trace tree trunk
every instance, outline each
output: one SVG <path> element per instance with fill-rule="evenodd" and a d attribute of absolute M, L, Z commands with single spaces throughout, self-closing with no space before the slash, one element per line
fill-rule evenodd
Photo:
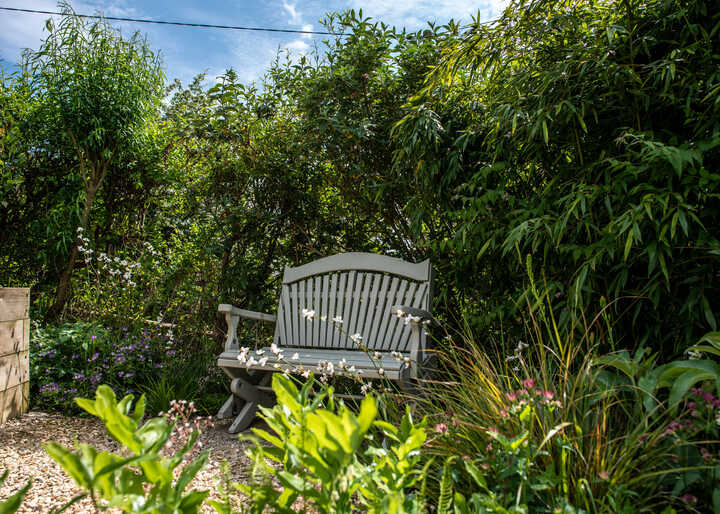
<path fill-rule="evenodd" d="M 46 314 L 46 320 L 53 320 L 58 318 L 63 311 L 68 298 L 70 287 L 70 282 L 77 258 L 79 253 L 76 232 L 75 239 L 68 261 L 61 275 L 57 288 L 55 301 Z M 102 177 L 101 175 L 97 180 L 91 180 L 87 182 L 85 203 L 80 223 L 83 230 L 83 235 L 87 231 L 91 209 L 94 203 L 94 199 L 99 188 Z"/>

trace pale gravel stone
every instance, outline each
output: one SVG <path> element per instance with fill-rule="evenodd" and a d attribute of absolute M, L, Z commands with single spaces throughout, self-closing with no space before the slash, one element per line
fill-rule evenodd
<path fill-rule="evenodd" d="M 64 417 L 59 415 L 31 412 L 21 418 L 10 420 L 0 427 L 0 471 L 7 469 L 11 472 L 0 490 L 0 500 L 5 499 L 27 482 L 29 478 L 33 477 L 33 484 L 19 513 L 46 512 L 65 503 L 79 492 L 73 482 L 45 452 L 43 444 L 54 441 L 67 447 L 72 447 L 76 437 L 78 442 L 91 444 L 100 450 L 118 452 L 118 445 L 107 437 L 102 424 L 95 418 Z M 228 434 L 227 429 L 231 421 L 215 421 L 215 427 L 207 429 L 201 436 L 202 450 L 210 449 L 210 459 L 206 466 L 196 477 L 190 487 L 211 490 L 211 498 L 219 499 L 216 492 L 216 481 L 220 476 L 220 465 L 223 459 L 229 460 L 232 481 L 246 482 L 251 464 L 243 452 L 248 443 L 239 441 L 236 435 Z M 91 503 L 87 498 L 65 511 L 71 513 L 92 512 Z M 202 513 L 211 513 L 215 511 L 208 505 L 204 505 Z"/>

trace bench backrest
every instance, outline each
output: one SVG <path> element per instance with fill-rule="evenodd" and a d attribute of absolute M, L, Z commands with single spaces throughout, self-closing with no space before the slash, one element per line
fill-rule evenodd
<path fill-rule="evenodd" d="M 360 349 L 348 336 L 361 333 L 363 343 L 370 351 L 405 351 L 409 349 L 410 327 L 391 313 L 391 306 L 402 305 L 429 310 L 432 299 L 432 270 L 428 260 L 415 264 L 391 257 L 367 253 L 346 253 L 323 258 L 299 267 L 285 269 L 281 292 L 274 340 L 279 346 L 286 347 L 342 349 Z M 302 316 L 302 309 L 313 309 L 317 314 L 311 321 Z M 341 332 L 329 321 L 336 316 L 342 317 Z M 328 321 L 322 321 L 321 316 L 326 316 Z"/>

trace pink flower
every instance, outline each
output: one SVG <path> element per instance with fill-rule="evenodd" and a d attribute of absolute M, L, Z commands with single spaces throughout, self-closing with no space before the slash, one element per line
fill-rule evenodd
<path fill-rule="evenodd" d="M 713 394 L 708 392 L 704 392 L 702 396 L 705 401 L 711 403 L 715 400 L 715 398 Z"/>
<path fill-rule="evenodd" d="M 550 391 L 545 391 L 544 393 L 543 391 L 543 396 L 545 399 L 552 400 L 554 397 L 554 393 Z"/>
<path fill-rule="evenodd" d="M 705 448 L 701 448 L 700 451 L 703 460 L 707 462 L 712 461 L 713 457 L 711 453 Z"/>
<path fill-rule="evenodd" d="M 444 423 L 440 423 L 434 426 L 434 428 L 436 433 L 444 434 L 448 433 L 449 429 L 447 425 Z"/>
<path fill-rule="evenodd" d="M 505 418 L 506 417 L 508 416 L 508 412 L 504 409 L 501 409 L 499 413 L 501 417 Z"/>
<path fill-rule="evenodd" d="M 528 389 L 532 389 L 535 385 L 536 383 L 534 379 L 528 378 L 529 379 L 524 379 L 522 382 L 524 388 Z"/>
<path fill-rule="evenodd" d="M 688 409 L 692 410 L 696 409 L 696 403 L 694 402 L 689 402 L 687 405 Z"/>
<path fill-rule="evenodd" d="M 682 496 L 679 498 L 683 501 L 690 504 L 693 504 L 697 502 L 697 498 L 694 496 L 688 493 L 687 493 Z"/>
<path fill-rule="evenodd" d="M 506 393 L 506 397 L 509 401 L 513 402 L 517 400 L 517 394 L 514 392 L 510 393 Z"/>

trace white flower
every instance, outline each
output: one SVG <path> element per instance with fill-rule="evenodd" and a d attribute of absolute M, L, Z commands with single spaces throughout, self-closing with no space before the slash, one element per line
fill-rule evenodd
<path fill-rule="evenodd" d="M 395 360 L 400 361 L 403 359 L 403 355 L 399 352 L 395 351 L 393 351 L 392 350 L 391 355 Z"/>
<path fill-rule="evenodd" d="M 378 368 L 378 373 L 380 376 L 384 376 L 385 372 L 386 371 L 382 368 Z"/>
<path fill-rule="evenodd" d="M 397 309 L 396 314 L 396 316 L 399 318 L 403 318 L 401 317 L 405 316 L 405 312 L 400 309 Z"/>
<path fill-rule="evenodd" d="M 409 365 L 411 360 L 410 359 L 409 357 L 404 357 L 403 360 L 405 364 Z"/>
<path fill-rule="evenodd" d="M 260 356 L 264 355 L 264 350 L 260 349 L 258 350 L 256 350 L 255 353 L 256 355 Z"/>
<path fill-rule="evenodd" d="M 247 360 L 246 364 L 246 368 L 249 368 L 257 364 L 258 362 L 253 358 L 255 357 L 251 357 Z"/>
<path fill-rule="evenodd" d="M 342 371 L 346 369 L 347 369 L 347 363 L 345 358 L 343 358 L 338 364 L 338 368 Z"/>
<path fill-rule="evenodd" d="M 367 394 L 372 388 L 372 383 L 368 382 L 368 383 L 362 385 L 361 387 L 361 391 L 363 394 Z"/>
<path fill-rule="evenodd" d="M 291 360 L 299 360 L 300 356 L 299 358 L 299 352 L 298 354 L 297 352 L 292 355 Z"/>
<path fill-rule="evenodd" d="M 381 360 L 382 358 L 382 354 L 376 351 L 376 352 L 373 353 L 373 358 L 377 360 Z"/>
<path fill-rule="evenodd" d="M 271 352 L 276 355 L 278 355 L 282 352 L 281 351 L 277 345 L 276 343 L 272 343 L 270 347 Z"/>
<path fill-rule="evenodd" d="M 313 317 L 315 317 L 316 313 L 315 311 L 310 309 L 305 308 L 301 311 L 303 317 L 308 320 L 312 320 Z"/>
<path fill-rule="evenodd" d="M 520 340 L 517 346 L 513 352 L 517 354 L 523 351 L 524 349 L 528 347 L 528 344 L 527 344 Z"/>
<path fill-rule="evenodd" d="M 280 363 L 274 363 L 273 366 L 274 369 L 281 369 L 282 367 Z"/>
<path fill-rule="evenodd" d="M 351 334 L 350 339 L 357 344 L 359 344 L 362 340 L 363 339 L 360 333 L 356 333 L 352 335 Z"/>
<path fill-rule="evenodd" d="M 76 230 L 78 233 L 82 233 L 84 229 L 83 228 L 79 226 L 79 228 L 78 226 Z"/>
<path fill-rule="evenodd" d="M 265 367 L 267 363 L 268 359 L 268 357 L 262 357 L 258 362 L 259 366 L 261 367 Z"/>
<path fill-rule="evenodd" d="M 308 378 L 310 375 L 310 370 L 304 370 L 301 375 L 305 378 Z"/>
<path fill-rule="evenodd" d="M 343 322 L 343 318 L 340 316 L 334 316 L 331 321 L 338 324 L 342 324 Z"/>
<path fill-rule="evenodd" d="M 323 322 L 327 321 L 327 317 L 328 316 L 324 315 L 320 318 Z"/>

